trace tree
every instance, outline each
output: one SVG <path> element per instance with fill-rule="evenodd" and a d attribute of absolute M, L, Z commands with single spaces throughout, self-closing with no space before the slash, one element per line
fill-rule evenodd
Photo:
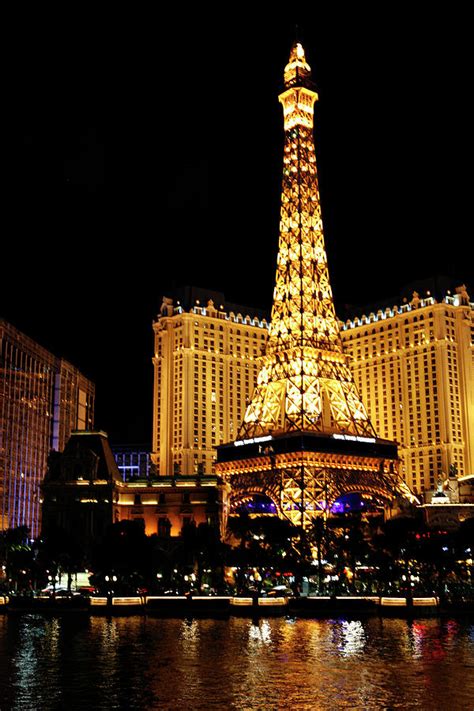
<path fill-rule="evenodd" d="M 309 533 L 309 540 L 316 550 L 318 569 L 318 592 L 320 595 L 323 591 L 323 557 L 325 557 L 330 544 L 331 537 L 329 528 L 326 519 L 322 516 L 320 516 L 314 520 Z"/>
<path fill-rule="evenodd" d="M 144 523 L 142 519 L 129 521 L 125 520 L 110 525 L 102 540 L 95 543 L 91 553 L 91 566 L 94 572 L 94 583 L 103 589 L 109 591 L 113 590 L 126 593 L 135 592 L 140 588 L 151 583 L 153 543 L 145 533 Z"/>
<path fill-rule="evenodd" d="M 20 526 L 18 527 L 10 528 L 0 534 L 0 553 L 2 566 L 5 572 L 5 577 L 6 587 L 22 591 L 32 589 L 36 574 L 35 554 L 30 543 L 29 532 L 28 526 Z"/>
<path fill-rule="evenodd" d="M 178 558 L 178 564 L 182 569 L 184 575 L 195 576 L 188 583 L 190 588 L 194 587 L 200 592 L 204 585 L 206 590 L 210 588 L 217 590 L 223 589 L 224 579 L 224 571 L 223 571 L 225 556 L 228 546 L 221 542 L 219 532 L 216 527 L 204 522 L 196 525 L 194 521 L 183 526 L 180 542 L 177 550 Z"/>
<path fill-rule="evenodd" d="M 340 517 L 332 519 L 330 524 L 332 529 L 331 544 L 327 549 L 328 558 L 332 562 L 339 577 L 339 586 L 343 580 L 351 592 L 357 592 L 358 570 L 359 564 L 368 561 L 369 551 L 369 545 L 365 522 L 362 519 L 360 512 L 343 513 Z"/>
<path fill-rule="evenodd" d="M 383 563 L 379 572 L 379 577 L 383 579 L 389 589 L 396 588 L 410 597 L 412 594 L 412 577 L 417 577 L 416 573 L 420 572 L 419 563 L 422 557 L 421 550 L 423 543 L 423 536 L 426 532 L 426 526 L 420 518 L 408 516 L 403 516 L 390 519 L 381 525 L 379 534 L 373 538 L 372 543 L 375 555 Z"/>
<path fill-rule="evenodd" d="M 237 568 L 237 588 L 244 590 L 251 583 L 258 588 L 265 584 L 274 584 L 275 578 L 286 572 L 291 572 L 297 577 L 301 577 L 302 572 L 306 569 L 308 562 L 308 547 L 306 539 L 299 527 L 295 526 L 287 519 L 282 519 L 272 516 L 256 516 L 251 518 L 246 512 L 242 512 L 239 516 L 231 518 L 228 523 L 229 538 L 234 544 L 229 554 L 228 562 Z M 254 578 L 253 582 L 250 577 Z"/>
<path fill-rule="evenodd" d="M 67 591 L 71 591 L 73 575 L 81 570 L 85 567 L 85 553 L 82 545 L 75 536 L 59 526 L 50 526 L 48 532 L 41 541 L 38 554 L 38 560 L 42 568 L 51 578 L 53 586 L 53 591 L 55 591 L 56 583 L 60 581 L 64 573 L 67 577 Z"/>

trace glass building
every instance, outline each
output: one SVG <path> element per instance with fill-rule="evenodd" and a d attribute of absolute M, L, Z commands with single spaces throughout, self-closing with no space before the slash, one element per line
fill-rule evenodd
<path fill-rule="evenodd" d="M 65 360 L 54 355 L 3 319 L 0 322 L 0 530 L 25 525 L 29 527 L 31 537 L 37 537 L 40 526 L 40 485 L 46 472 L 48 456 L 51 450 L 62 451 L 72 431 L 93 428 L 95 385 L 81 374 L 78 369 Z"/>
<path fill-rule="evenodd" d="M 122 481 L 147 480 L 151 478 L 152 474 L 152 468 L 149 448 L 137 445 L 119 445 L 111 447 L 118 468 L 121 475 Z"/>

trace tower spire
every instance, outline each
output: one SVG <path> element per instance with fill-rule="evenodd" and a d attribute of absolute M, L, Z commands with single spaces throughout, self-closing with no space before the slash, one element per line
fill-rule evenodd
<path fill-rule="evenodd" d="M 292 46 L 288 63 L 284 70 L 284 90 L 278 98 L 283 108 L 285 136 L 280 221 L 280 234 L 271 322 L 266 349 L 254 394 L 245 414 L 240 434 L 243 438 L 297 431 L 373 436 L 374 432 L 365 408 L 359 397 L 342 345 L 330 284 L 321 213 L 313 131 L 314 105 L 318 98 L 302 44 L 297 41 Z"/>
<path fill-rule="evenodd" d="M 309 83 L 312 88 L 313 84 L 311 78 L 311 69 L 306 61 L 304 48 L 297 38 L 292 47 L 290 54 L 289 61 L 284 70 L 284 84 L 285 88 L 289 88 L 292 86 L 299 84 L 304 85 L 305 81 Z"/>

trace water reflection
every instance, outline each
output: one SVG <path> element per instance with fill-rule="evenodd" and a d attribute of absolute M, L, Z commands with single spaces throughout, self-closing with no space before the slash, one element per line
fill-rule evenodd
<path fill-rule="evenodd" d="M 20 635 L 20 642 L 12 659 L 15 672 L 15 682 L 21 693 L 26 692 L 34 683 L 39 671 L 39 663 L 38 658 L 44 655 L 49 656 L 53 661 L 52 670 L 56 667 L 58 658 L 59 624 L 57 619 L 49 620 L 44 625 L 41 616 L 28 615 L 21 620 Z M 48 675 L 48 683 L 54 688 L 56 679 Z M 53 672 L 53 677 L 57 676 Z"/>
<path fill-rule="evenodd" d="M 364 650 L 366 638 L 362 622 L 358 621 L 343 621 L 341 630 L 342 638 L 338 648 L 344 656 L 348 656 L 362 652 Z"/>
<path fill-rule="evenodd" d="M 282 709 L 334 711 L 348 708 L 367 711 L 394 708 L 406 709 L 471 708 L 474 694 L 474 625 L 462 621 L 430 619 L 408 622 L 400 619 L 332 620 L 271 619 L 189 620 L 130 617 L 121 618 L 65 616 L 51 619 L 32 615 L 0 617 L 0 710 L 99 709 Z"/>
<path fill-rule="evenodd" d="M 249 628 L 249 641 L 252 646 L 256 644 L 257 648 L 262 644 L 271 644 L 272 640 L 271 632 L 271 628 L 269 620 L 261 620 L 252 622 Z"/>

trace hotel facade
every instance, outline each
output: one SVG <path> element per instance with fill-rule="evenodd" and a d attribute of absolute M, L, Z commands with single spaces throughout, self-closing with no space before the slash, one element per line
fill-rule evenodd
<path fill-rule="evenodd" d="M 72 430 L 92 429 L 94 422 L 95 385 L 79 372 L 77 368 L 67 361 L 57 357 L 2 318 L 0 327 L 0 530 L 23 525 L 29 526 L 31 537 L 38 536 L 40 525 L 40 485 L 46 473 L 48 457 L 51 450 L 63 451 Z"/>
<path fill-rule="evenodd" d="M 154 370 L 154 401 L 152 455 L 158 474 L 164 476 L 172 474 L 186 475 L 207 474 L 212 473 L 216 455 L 216 446 L 235 439 L 256 381 L 259 369 L 259 358 L 267 338 L 268 325 L 262 310 L 227 303 L 222 293 L 189 287 L 177 291 L 172 298 L 165 297 L 158 317 L 153 325 L 155 337 Z"/>
<path fill-rule="evenodd" d="M 408 486 L 416 493 L 432 490 L 452 475 L 460 477 L 474 473 L 474 307 L 464 285 L 437 301 L 428 293 L 422 299 L 416 291 L 401 305 L 378 310 L 347 321 L 342 325 L 341 334 L 346 352 L 350 355 L 355 380 L 378 435 L 398 442 L 403 475 Z"/>
<path fill-rule="evenodd" d="M 453 294 L 447 293 L 438 301 L 428 294 L 421 298 L 416 292 L 397 307 L 379 308 L 341 324 L 341 335 L 345 351 L 350 357 L 354 379 L 378 436 L 398 443 L 402 474 L 409 487 L 418 494 L 432 490 L 450 475 L 465 476 L 474 472 L 474 308 L 465 287 L 458 287 Z M 216 446 L 235 439 L 257 379 L 261 354 L 268 336 L 268 323 L 261 311 L 226 304 L 223 295 L 199 289 L 189 288 L 171 298 L 164 298 L 160 313 L 153 325 L 155 335 L 154 378 L 153 459 L 160 475 L 211 473 L 214 467 Z"/>

